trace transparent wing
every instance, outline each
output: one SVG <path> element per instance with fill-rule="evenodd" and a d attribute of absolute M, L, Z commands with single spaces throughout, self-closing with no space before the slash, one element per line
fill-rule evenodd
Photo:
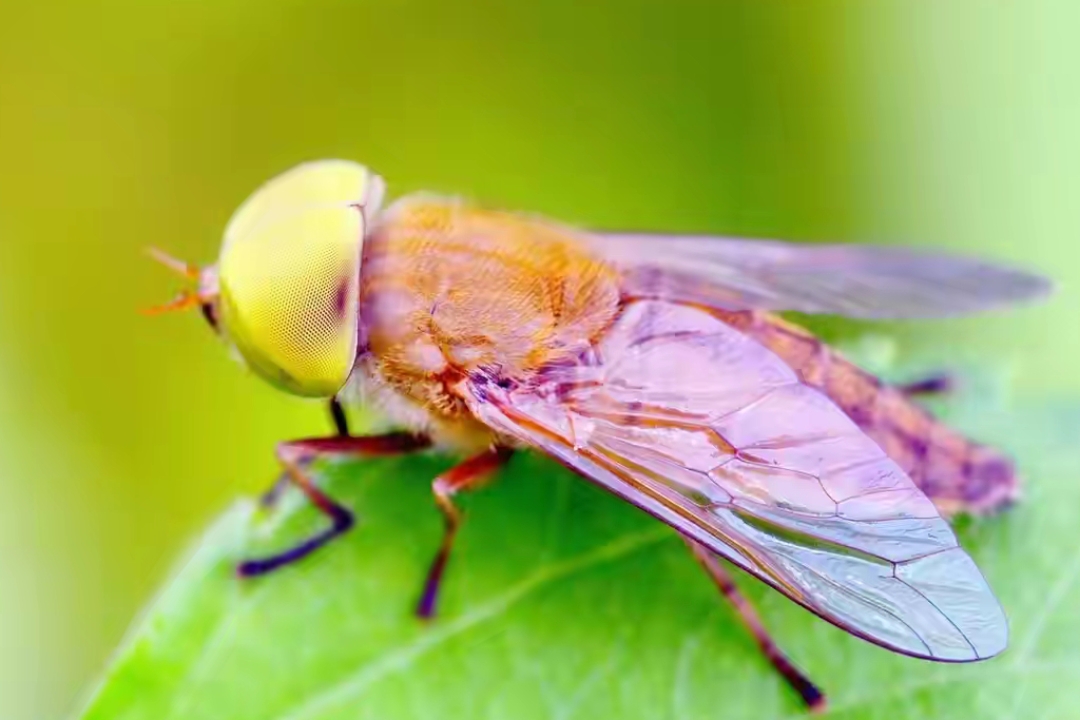
<path fill-rule="evenodd" d="M 603 339 L 578 362 L 549 368 L 528 383 L 479 377 L 468 380 L 470 410 L 492 428 L 538 448 L 750 572 L 814 612 L 854 634 L 902 653 L 942 661 L 973 661 L 993 656 L 1006 646 L 1007 630 L 1004 614 L 972 560 L 960 549 L 950 528 L 909 478 L 823 394 L 800 382 L 794 372 L 774 354 L 704 310 L 668 302 L 642 301 L 629 305 Z"/>
<path fill-rule="evenodd" d="M 649 298 L 657 292 L 657 270 L 663 271 L 665 297 L 686 302 L 706 302 L 733 309 L 758 309 L 846 315 L 859 318 L 908 318 L 956 316 L 1046 296 L 1052 288 L 1045 278 L 1026 272 L 966 258 L 889 247 L 793 244 L 775 241 L 746 240 L 716 237 L 631 234 L 596 234 L 590 240 L 599 253 L 625 270 L 630 293 Z"/>

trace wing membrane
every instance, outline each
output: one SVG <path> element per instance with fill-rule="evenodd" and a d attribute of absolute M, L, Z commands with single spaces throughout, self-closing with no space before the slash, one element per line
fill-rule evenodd
<path fill-rule="evenodd" d="M 599 234 L 591 237 L 598 252 L 625 269 L 631 295 L 656 296 L 658 269 L 666 272 L 662 296 L 680 301 L 714 303 L 732 309 L 757 309 L 845 315 L 860 318 L 917 318 L 954 316 L 1039 298 L 1048 294 L 1052 285 L 1041 276 L 976 260 L 893 247 L 794 244 L 776 241 L 756 241 L 717 237 L 632 234 Z"/>
<path fill-rule="evenodd" d="M 492 428 L 533 445 L 779 589 L 795 601 L 850 632 L 900 652 L 936 660 L 967 661 L 990 657 L 1004 648 L 1007 632 L 1003 613 L 972 560 L 960 549 L 950 528 L 910 479 L 822 393 L 800 382 L 794 372 L 770 351 L 701 309 L 662 301 L 639 301 L 628 306 L 602 341 L 576 365 L 550 368 L 534 381 L 518 385 L 471 379 L 470 409 Z"/>

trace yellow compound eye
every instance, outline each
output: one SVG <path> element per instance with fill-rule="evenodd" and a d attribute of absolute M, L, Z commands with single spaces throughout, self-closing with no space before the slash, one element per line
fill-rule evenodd
<path fill-rule="evenodd" d="M 347 383 L 355 361 L 359 317 L 358 292 L 365 211 L 373 212 L 382 192 L 381 180 L 356 163 L 328 160 L 301 165 L 270 181 L 247 200 L 234 215 L 227 228 L 219 266 L 221 321 L 230 339 L 253 370 L 278 387 L 300 396 L 331 397 Z"/>

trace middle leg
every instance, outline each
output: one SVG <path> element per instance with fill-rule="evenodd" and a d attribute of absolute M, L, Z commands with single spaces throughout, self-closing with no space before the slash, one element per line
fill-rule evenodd
<path fill-rule="evenodd" d="M 437 477 L 432 484 L 433 494 L 444 519 L 445 528 L 440 548 L 429 569 L 422 593 L 415 612 L 421 619 L 431 619 L 435 614 L 440 584 L 462 519 L 461 512 L 453 501 L 453 496 L 462 491 L 474 489 L 480 486 L 508 461 L 513 451 L 507 448 L 492 448 L 465 461 Z"/>

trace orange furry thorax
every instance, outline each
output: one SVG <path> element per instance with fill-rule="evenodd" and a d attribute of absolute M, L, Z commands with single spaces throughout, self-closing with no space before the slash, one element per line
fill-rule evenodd
<path fill-rule="evenodd" d="M 362 323 L 365 328 L 368 372 L 441 422 L 471 419 L 454 386 L 473 373 L 498 372 L 501 376 L 524 378 L 549 363 L 578 355 L 606 329 L 618 311 L 620 293 L 618 272 L 588 253 L 573 231 L 543 221 L 517 215 L 478 209 L 455 201 L 427 198 L 405 198 L 386 210 L 365 242 L 361 292 Z"/>

